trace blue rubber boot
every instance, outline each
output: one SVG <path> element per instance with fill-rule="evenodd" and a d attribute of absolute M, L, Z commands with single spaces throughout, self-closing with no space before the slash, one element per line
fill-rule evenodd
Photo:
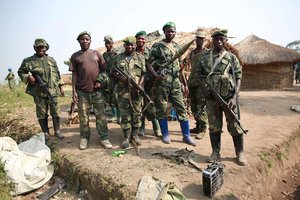
<path fill-rule="evenodd" d="M 167 118 L 163 118 L 165 119 L 159 119 L 159 123 L 162 134 L 162 141 L 167 144 L 168 144 L 172 143 L 170 141 L 168 130 L 168 122 Z"/>
<path fill-rule="evenodd" d="M 195 146 L 196 146 L 196 143 L 190 138 L 190 134 L 189 121 L 187 120 L 183 121 L 180 121 L 181 130 L 183 135 L 183 142 L 184 142 L 190 145 Z"/>

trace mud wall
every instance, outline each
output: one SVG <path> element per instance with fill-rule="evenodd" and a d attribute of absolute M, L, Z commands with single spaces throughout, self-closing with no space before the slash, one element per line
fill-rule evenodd
<path fill-rule="evenodd" d="M 293 86 L 293 65 L 288 63 L 276 63 L 278 64 L 256 65 L 245 65 L 243 68 L 243 76 L 241 89 L 281 89 L 291 87 Z"/>

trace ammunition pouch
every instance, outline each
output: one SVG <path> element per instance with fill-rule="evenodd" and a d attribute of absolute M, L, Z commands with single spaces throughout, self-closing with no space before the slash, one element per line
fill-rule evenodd
<path fill-rule="evenodd" d="M 234 85 L 233 80 L 230 74 L 221 75 L 219 74 L 214 74 L 210 76 L 208 76 L 207 80 L 210 85 L 223 97 L 225 97 L 229 95 L 234 89 Z"/>

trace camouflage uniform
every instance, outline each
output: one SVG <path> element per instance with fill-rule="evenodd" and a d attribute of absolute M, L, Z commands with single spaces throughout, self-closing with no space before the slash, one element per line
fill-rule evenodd
<path fill-rule="evenodd" d="M 167 110 L 167 106 L 169 100 L 175 109 L 177 114 L 180 121 L 187 120 L 187 115 L 183 101 L 183 94 L 181 88 L 181 83 L 179 78 L 180 72 L 179 73 L 180 68 L 178 59 L 165 68 L 164 64 L 173 57 L 174 53 L 167 47 L 163 43 L 159 42 L 152 45 L 151 52 L 149 58 L 151 60 L 155 60 L 152 66 L 155 71 L 159 72 L 164 71 L 165 77 L 162 81 L 157 81 L 156 86 L 156 92 L 155 105 L 157 109 L 157 118 L 162 119 L 167 118 L 168 115 Z M 179 45 L 173 41 L 172 43 L 173 48 L 177 50 L 179 49 Z"/>
<path fill-rule="evenodd" d="M 207 76 L 207 80 L 208 84 L 216 90 L 223 99 L 227 102 L 233 98 L 236 92 L 235 90 L 236 84 L 242 77 L 242 68 L 238 60 L 234 54 L 228 52 L 224 49 L 218 53 L 214 53 L 213 49 L 204 53 L 203 53 L 197 65 L 197 73 Z M 213 98 L 209 98 L 206 102 L 209 126 L 210 140 L 213 152 L 207 159 L 207 162 L 212 162 L 216 161 L 220 159 L 221 137 L 223 122 L 223 109 Z M 237 161 L 239 165 L 246 165 L 247 161 L 243 153 L 244 149 L 243 131 L 233 119 L 224 112 L 226 117 L 227 127 L 228 132 L 232 135 Z M 217 34 L 226 35 L 227 31 L 221 30 L 212 35 L 212 37 L 217 37 Z M 233 80 L 235 76 L 236 80 Z"/>
<path fill-rule="evenodd" d="M 190 100 L 191 110 L 195 119 L 196 123 L 196 129 L 195 127 L 197 133 L 205 132 L 208 122 L 206 108 L 206 102 L 205 97 L 202 92 L 198 85 L 193 84 L 196 80 L 195 74 L 196 72 L 197 63 L 201 55 L 205 50 L 202 51 L 196 54 L 195 54 L 193 50 L 190 55 L 191 66 L 191 70 L 189 79 L 188 80 L 188 84 L 190 92 Z"/>
<path fill-rule="evenodd" d="M 38 119 L 41 126 L 42 130 L 45 134 L 49 133 L 48 124 L 48 110 L 50 107 L 50 114 L 52 117 L 54 127 L 55 135 L 58 137 L 62 137 L 59 129 L 60 123 L 59 124 L 60 116 L 60 108 L 58 104 L 58 97 L 60 93 L 60 88 L 63 84 L 58 67 L 55 60 L 51 57 L 46 54 L 40 58 L 35 54 L 32 56 L 24 59 L 18 71 L 18 75 L 23 82 L 27 84 L 26 93 L 27 93 L 33 96 L 36 107 L 36 115 Z M 39 84 L 37 81 L 34 85 L 29 84 L 28 77 L 37 73 L 41 78 L 48 86 L 49 90 L 53 97 L 52 101 L 49 100 L 46 93 Z M 35 44 L 38 46 L 40 41 L 43 45 L 45 43 L 48 45 L 43 39 L 37 39 Z"/>
<path fill-rule="evenodd" d="M 142 136 L 144 135 L 145 129 L 145 118 L 152 122 L 152 125 L 155 136 L 161 136 L 161 132 L 158 121 L 155 116 L 154 116 L 146 111 L 143 114 L 141 121 L 142 123 L 139 134 Z M 155 97 L 154 91 L 156 90 L 155 79 L 151 73 L 150 72 L 146 72 L 145 75 L 145 82 L 144 89 L 145 91 L 149 96 L 152 100 L 156 98 Z M 144 55 L 145 59 L 146 63 L 148 59 L 150 54 L 150 49 L 147 47 L 145 47 L 143 55 Z"/>
<path fill-rule="evenodd" d="M 120 81 L 117 81 L 117 87 L 116 91 L 118 98 L 118 108 L 120 109 L 122 121 L 121 119 L 121 127 L 124 132 L 127 130 L 131 129 L 132 134 L 137 134 L 137 130 L 141 127 L 141 118 L 142 114 L 141 114 L 143 103 L 143 99 L 142 95 L 132 95 L 129 90 L 130 88 L 124 83 Z M 136 82 L 139 83 L 139 79 L 146 70 L 145 65 L 145 61 L 144 57 L 140 54 L 134 52 L 132 56 L 130 61 L 128 61 L 128 57 L 123 53 L 117 55 L 114 60 L 114 66 L 118 67 L 126 73 L 134 77 Z M 132 87 L 131 90 L 135 90 Z M 132 105 L 134 108 L 131 107 L 131 103 Z"/>
<path fill-rule="evenodd" d="M 14 91 L 15 89 L 15 77 L 14 73 L 10 70 L 9 69 L 9 73 L 6 77 L 6 78 L 4 79 L 8 81 L 8 85 L 11 91 Z"/>
<path fill-rule="evenodd" d="M 163 79 L 159 80 L 159 78 L 156 83 L 155 106 L 157 110 L 156 116 L 159 121 L 160 126 L 162 135 L 162 141 L 167 144 L 171 143 L 170 142 L 167 117 L 168 117 L 168 102 L 170 101 L 177 115 L 181 128 L 183 136 L 183 141 L 188 144 L 195 146 L 197 144 L 193 142 L 190 137 L 189 121 L 188 120 L 183 99 L 182 86 L 180 79 L 180 61 L 181 60 L 177 59 L 166 67 L 167 62 L 175 55 L 175 51 L 178 51 L 180 47 L 177 43 L 171 40 L 168 44 L 163 40 L 156 43 L 152 46 L 149 58 L 149 63 L 153 69 L 158 74 L 163 75 Z M 164 32 L 169 27 L 175 27 L 174 22 L 168 22 L 163 28 Z"/>
<path fill-rule="evenodd" d="M 239 63 L 239 62 L 234 54 L 227 52 L 211 73 L 211 65 L 210 56 L 212 55 L 214 62 L 221 55 L 212 53 L 213 50 L 210 50 L 203 53 L 197 65 L 197 73 L 207 76 L 207 80 L 210 85 L 218 92 L 225 101 L 229 101 L 233 96 L 235 92 L 234 87 L 235 87 L 231 68 L 233 67 L 235 71 L 235 75 L 236 79 L 242 79 L 242 68 Z M 212 133 L 218 132 L 222 132 L 222 127 L 223 123 L 222 118 L 222 110 L 219 109 L 215 100 L 211 98 L 211 99 L 207 100 L 207 110 L 209 125 L 209 131 Z M 240 135 L 244 133 L 237 124 L 231 119 L 226 116 L 228 132 L 232 135 Z"/>

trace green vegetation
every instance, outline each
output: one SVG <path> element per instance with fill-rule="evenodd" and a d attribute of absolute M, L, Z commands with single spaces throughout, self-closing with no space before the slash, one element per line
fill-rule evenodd
<path fill-rule="evenodd" d="M 265 162 L 269 169 L 270 168 L 271 168 L 273 164 L 272 161 L 272 157 L 270 153 L 266 152 L 263 152 L 259 154 L 260 159 L 264 162 Z"/>
<path fill-rule="evenodd" d="M 0 194 L 1 200 L 10 200 L 12 199 L 12 195 L 11 197 L 10 191 L 14 188 L 14 184 L 8 181 L 4 168 L 4 164 L 0 161 Z"/>

